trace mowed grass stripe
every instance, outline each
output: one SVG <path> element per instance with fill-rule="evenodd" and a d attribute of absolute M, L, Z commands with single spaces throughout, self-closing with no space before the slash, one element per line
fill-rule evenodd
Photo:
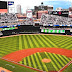
<path fill-rule="evenodd" d="M 31 37 L 33 41 L 36 46 L 36 47 L 40 47 L 35 36 L 33 34 Z"/>
<path fill-rule="evenodd" d="M 57 56 L 63 61 L 63 63 L 67 64 L 67 61 L 60 55 Z"/>
<path fill-rule="evenodd" d="M 68 45 L 64 48 L 69 49 L 71 48 L 72 50 L 72 44 Z"/>
<path fill-rule="evenodd" d="M 59 41 L 59 37 L 58 39 L 57 36 L 51 36 L 53 37 L 49 36 L 46 36 L 46 38 L 50 40 L 52 42 L 53 42 L 54 45 L 52 46 L 57 46 L 55 42 Z M 44 34 L 44 36 L 45 36 L 45 35 Z"/>
<path fill-rule="evenodd" d="M 60 41 L 54 40 L 56 41 L 51 40 L 59 47 L 62 48 L 61 45 L 62 47 L 65 43 L 64 44 L 65 40 L 64 39 L 62 40 L 58 40 Z"/>
<path fill-rule="evenodd" d="M 27 56 L 28 63 L 31 68 L 31 62 L 29 56 Z"/>
<path fill-rule="evenodd" d="M 61 38 L 60 40 L 59 36 L 57 40 L 57 38 L 53 38 L 52 36 L 52 38 L 48 36 L 55 44 L 59 47 L 63 46 L 65 43 L 63 43 L 67 41 L 67 39 L 69 40 L 71 39 L 67 38 L 66 39 L 64 37 L 63 39 Z"/>
<path fill-rule="evenodd" d="M 38 39 L 37 35 L 34 35 L 35 39 L 37 42 L 39 46 L 39 47 L 43 47 L 44 46 L 40 40 Z"/>
<path fill-rule="evenodd" d="M 37 36 L 44 45 L 44 47 L 47 46 L 47 45 L 44 40 L 41 36 L 42 35 L 39 35 Z"/>
<path fill-rule="evenodd" d="M 58 42 L 61 42 L 59 43 L 65 42 L 66 44 L 66 42 L 72 40 L 69 38 L 64 39 L 66 38 L 64 38 Z M 65 43 L 63 43 L 63 44 L 64 44 Z"/>
<path fill-rule="evenodd" d="M 37 34 L 36 37 L 38 41 L 39 45 L 41 45 L 42 47 L 46 47 L 45 46 L 41 40 L 38 36 Z"/>
<path fill-rule="evenodd" d="M 49 42 L 55 47 L 57 47 L 57 45 L 55 45 L 51 40 L 50 41 L 48 37 L 43 35 L 46 39 L 47 37 L 48 42 Z"/>
<path fill-rule="evenodd" d="M 7 51 L 3 50 L 0 50 L 1 52 L 5 52 L 10 53 L 11 52 L 15 52 L 17 50 L 5 50 Z"/>
<path fill-rule="evenodd" d="M 38 66 L 38 64 L 34 54 L 31 56 L 33 56 L 35 63 L 35 64 L 38 70 L 39 69 L 41 69 L 39 67 L 41 66 Z M 38 56 L 36 57 L 38 58 Z M 36 53 L 36 55 L 37 55 L 37 54 Z M 39 60 L 40 59 L 38 59 L 38 60 Z"/>
<path fill-rule="evenodd" d="M 8 52 L 0 51 L 1 54 L 6 54 L 4 55 L 8 54 Z"/>
<path fill-rule="evenodd" d="M 38 36 L 41 41 L 42 41 L 46 48 L 47 47 L 49 46 L 50 48 L 50 46 L 46 40 L 44 39 L 42 35 L 40 35 Z"/>
<path fill-rule="evenodd" d="M 46 66 L 45 63 L 42 62 L 42 66 L 44 67 L 45 71 L 49 71 L 48 70 Z M 39 52 L 37 52 L 37 53 L 39 57 L 41 61 L 42 59 L 42 58 Z"/>
<path fill-rule="evenodd" d="M 0 51 L 9 51 L 7 52 L 12 51 L 16 51 L 18 49 L 11 48 L 7 47 L 9 48 L 6 48 L 2 49 L 4 48 L 0 49 Z"/>
<path fill-rule="evenodd" d="M 59 68 L 60 70 L 62 68 L 57 59 L 57 62 L 56 59 L 51 53 L 48 53 L 54 60 L 57 65 Z"/>
<path fill-rule="evenodd" d="M 53 61 L 52 59 L 51 62 L 56 71 L 58 71 L 59 70 L 56 65 Z M 45 54 L 50 60 L 51 58 L 47 53 L 46 51 Z"/>
<path fill-rule="evenodd" d="M 33 61 L 32 63 L 31 55 L 28 57 L 30 58 L 31 66 L 32 67 L 34 68 Z"/>
<path fill-rule="evenodd" d="M 34 56 L 36 60 L 37 64 L 38 65 L 40 70 L 43 70 L 40 63 L 38 58 L 35 52 Z"/>
<path fill-rule="evenodd" d="M 61 44 L 61 49 L 62 47 L 67 47 L 68 46 L 68 44 L 70 45 L 70 42 L 68 42 L 68 40 L 66 42 L 65 41 Z M 69 40 L 69 41 L 71 41 Z"/>
<path fill-rule="evenodd" d="M 44 71 L 45 71 L 44 64 L 43 66 L 42 61 L 37 53 L 36 54 L 38 59 L 41 66 L 43 70 Z M 40 67 L 39 65 L 38 67 Z"/>
<path fill-rule="evenodd" d="M 64 64 L 60 58 L 55 54 L 53 54 L 57 59 L 59 61 L 60 65 L 62 65 L 63 68 Z"/>
<path fill-rule="evenodd" d="M 31 48 L 29 43 L 28 34 L 26 37 L 28 48 Z"/>
<path fill-rule="evenodd" d="M 24 58 L 23 61 L 24 61 L 24 65 L 27 65 L 26 60 L 26 58 Z"/>
<path fill-rule="evenodd" d="M 42 41 L 38 38 L 38 35 L 35 35 L 35 36 L 40 47 L 44 47 L 44 45 Z"/>
<path fill-rule="evenodd" d="M 22 46 L 22 50 L 24 47 L 24 42 L 23 35 L 21 35 Z"/>
<path fill-rule="evenodd" d="M 70 61 L 69 58 L 68 58 L 65 56 L 62 57 L 68 62 Z"/>
<path fill-rule="evenodd" d="M 38 45 L 36 41 L 32 35 L 29 35 L 30 38 L 34 48 L 37 47 L 38 47 Z"/>
<path fill-rule="evenodd" d="M 23 42 L 23 49 L 25 49 L 25 35 L 22 36 Z"/>
<path fill-rule="evenodd" d="M 62 48 L 63 48 L 67 49 L 67 45 L 68 46 L 71 44 L 67 41 L 68 42 L 62 41 L 64 42 L 57 44 Z M 69 44 L 68 45 L 68 43 L 69 43 Z"/>
<path fill-rule="evenodd" d="M 29 35 L 27 37 L 29 45 L 30 45 L 30 48 L 34 48 L 33 44 Z"/>
<path fill-rule="evenodd" d="M 53 45 L 47 40 L 48 39 L 43 36 L 45 35 L 41 35 L 41 36 L 45 41 L 45 42 L 47 45 L 47 47 L 53 47 Z"/>
<path fill-rule="evenodd" d="M 67 58 L 66 60 L 66 58 L 63 54 L 62 56 L 68 64 L 69 61 Z"/>
<path fill-rule="evenodd" d="M 22 36 L 24 37 L 24 43 L 25 49 L 28 49 L 28 45 L 26 37 L 26 35 Z"/>
<path fill-rule="evenodd" d="M 22 46 L 21 35 L 19 37 L 19 50 L 22 50 Z"/>
<path fill-rule="evenodd" d="M 70 38 L 58 38 L 60 37 L 56 38 L 58 37 L 52 38 L 54 37 L 50 38 L 52 37 L 48 37 L 55 42 L 60 42 L 60 43 L 64 41 L 68 41 L 66 40 Z"/>
<path fill-rule="evenodd" d="M 34 68 L 37 68 L 35 61 L 33 57 L 33 55 L 31 55 L 31 58 Z"/>
<path fill-rule="evenodd" d="M 6 53 L 7 54 L 11 53 L 7 51 L 0 51 L 0 55 L 1 53 Z M 12 51 L 11 51 L 12 52 Z"/>

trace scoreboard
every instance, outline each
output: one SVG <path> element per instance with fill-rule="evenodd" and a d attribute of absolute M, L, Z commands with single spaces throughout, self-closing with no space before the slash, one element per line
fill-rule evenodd
<path fill-rule="evenodd" d="M 7 1 L 0 1 L 0 13 L 7 13 L 8 12 L 7 7 Z"/>

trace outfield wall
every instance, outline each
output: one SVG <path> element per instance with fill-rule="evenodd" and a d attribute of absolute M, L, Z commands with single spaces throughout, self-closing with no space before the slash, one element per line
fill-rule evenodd
<path fill-rule="evenodd" d="M 1 32 L 3 36 L 13 35 L 20 34 L 37 34 L 41 33 L 45 34 L 43 33 L 48 34 L 63 34 L 66 35 L 64 34 L 71 35 L 72 33 L 72 32 L 69 31 L 71 30 L 55 30 L 51 29 L 53 30 L 49 29 L 40 29 L 40 26 L 26 25 L 20 25 L 20 26 L 8 28 L 4 28 L 0 29 L 3 30 Z"/>

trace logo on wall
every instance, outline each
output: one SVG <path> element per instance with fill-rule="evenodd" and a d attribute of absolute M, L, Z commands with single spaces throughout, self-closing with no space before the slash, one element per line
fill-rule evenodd
<path fill-rule="evenodd" d="M 14 2 L 12 1 L 8 1 L 8 5 L 14 5 Z"/>

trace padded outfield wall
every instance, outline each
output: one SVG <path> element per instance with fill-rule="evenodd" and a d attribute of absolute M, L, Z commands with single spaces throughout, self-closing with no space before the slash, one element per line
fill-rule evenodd
<path fill-rule="evenodd" d="M 26 25 L 22 25 L 20 26 L 8 28 L 4 28 L 0 29 L 3 31 L 1 31 L 3 34 L 3 36 L 11 35 L 20 34 L 37 34 L 41 33 L 50 34 L 64 34 L 71 35 L 72 33 L 72 32 L 69 31 L 71 30 L 56 30 L 58 29 L 55 30 L 51 29 L 53 30 L 47 29 L 40 29 L 40 26 Z"/>

